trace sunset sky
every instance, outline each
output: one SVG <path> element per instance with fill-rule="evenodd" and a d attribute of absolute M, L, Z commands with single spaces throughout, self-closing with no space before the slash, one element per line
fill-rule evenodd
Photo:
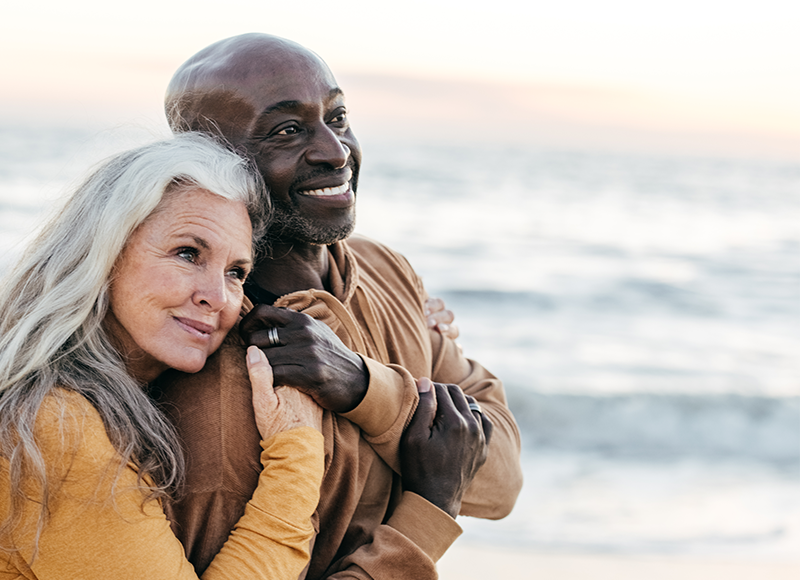
<path fill-rule="evenodd" d="M 22 122 L 106 123 L 132 120 L 162 126 L 160 102 L 171 73 L 184 59 L 211 42 L 242 32 L 263 31 L 291 38 L 318 52 L 331 66 L 349 95 L 354 115 L 376 131 L 391 131 L 397 124 L 418 131 L 433 124 L 478 136 L 529 138 L 537 134 L 540 142 L 606 144 L 659 140 L 666 148 L 705 142 L 710 150 L 730 148 L 800 158 L 800 3 L 790 0 L 675 0 L 668 2 L 621 0 L 563 0 L 559 2 L 496 0 L 490 2 L 409 0 L 391 5 L 363 0 L 286 2 L 231 0 L 226 2 L 141 0 L 134 5 L 87 0 L 50 1 L 7 4 L 0 10 L 1 119 Z"/>

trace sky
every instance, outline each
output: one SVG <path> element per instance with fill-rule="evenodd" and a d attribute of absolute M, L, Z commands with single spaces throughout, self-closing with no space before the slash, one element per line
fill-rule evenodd
<path fill-rule="evenodd" d="M 141 0 L 134 5 L 87 0 L 49 1 L 6 4 L 0 10 L 0 117 L 6 121 L 82 123 L 138 122 L 163 128 L 161 97 L 172 72 L 188 57 L 211 42 L 243 32 L 264 31 L 296 40 L 320 54 L 335 72 L 367 131 L 398 134 L 448 131 L 481 139 L 531 140 L 543 144 L 629 145 L 650 140 L 667 148 L 696 148 L 701 141 L 711 150 L 800 157 L 800 2 L 789 0 L 674 0 L 667 2 L 640 0 L 577 0 L 407 1 L 391 4 L 360 0 L 285 2 L 238 0 L 224 2 Z"/>

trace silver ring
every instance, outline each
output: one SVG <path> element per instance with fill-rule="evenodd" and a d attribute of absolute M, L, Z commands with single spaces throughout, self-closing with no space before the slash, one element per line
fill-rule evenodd
<path fill-rule="evenodd" d="M 268 332 L 268 338 L 270 346 L 277 346 L 281 344 L 278 333 L 278 329 L 275 327 L 271 327 Z"/>
<path fill-rule="evenodd" d="M 483 414 L 481 408 L 479 404 L 474 402 L 470 402 L 469 404 L 468 402 L 468 406 L 471 411 L 474 411 Z"/>

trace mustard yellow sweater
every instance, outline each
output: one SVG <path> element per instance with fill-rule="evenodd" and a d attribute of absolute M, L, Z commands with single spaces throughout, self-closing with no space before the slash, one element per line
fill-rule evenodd
<path fill-rule="evenodd" d="M 144 501 L 133 465 L 119 470 L 120 463 L 96 409 L 81 395 L 60 389 L 46 399 L 37 417 L 36 438 L 48 465 L 50 481 L 63 482 L 54 492 L 49 517 L 39 540 L 38 554 L 32 558 L 32 543 L 40 505 L 32 500 L 25 503 L 22 523 L 11 537 L 0 538 L 3 546 L 14 544 L 19 550 L 10 553 L 0 551 L 0 579 L 13 578 L 52 580 L 193 579 L 197 577 L 157 500 Z M 309 426 L 280 433 L 262 443 L 262 472 L 255 492 L 226 544 L 202 576 L 203 580 L 232 579 L 296 579 L 309 559 L 309 541 L 314 531 L 309 519 L 317 505 L 323 468 L 323 440 L 321 434 Z M 8 514 L 9 486 L 7 461 L 0 465 L 0 517 Z M 39 495 L 33 482 L 24 481 L 24 489 L 34 498 Z"/>

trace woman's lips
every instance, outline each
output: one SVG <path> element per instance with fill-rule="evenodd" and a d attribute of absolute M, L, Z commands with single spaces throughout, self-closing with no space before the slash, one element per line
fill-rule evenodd
<path fill-rule="evenodd" d="M 215 330 L 213 326 L 191 319 L 180 317 L 173 317 L 176 322 L 185 330 L 191 334 L 199 338 L 209 338 Z"/>

